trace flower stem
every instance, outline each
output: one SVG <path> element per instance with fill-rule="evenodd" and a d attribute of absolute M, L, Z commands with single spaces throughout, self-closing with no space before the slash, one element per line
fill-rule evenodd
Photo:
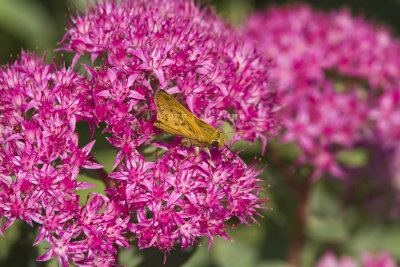
<path fill-rule="evenodd" d="M 109 178 L 108 175 L 108 174 L 104 168 L 101 168 L 96 170 L 97 174 L 99 175 L 106 187 L 107 188 L 111 188 L 115 186 L 115 182 L 114 180 Z"/>
<path fill-rule="evenodd" d="M 305 242 L 305 236 L 306 226 L 308 215 L 308 198 L 312 183 L 310 178 L 303 184 L 295 188 L 291 188 L 296 192 L 297 203 L 294 226 L 294 231 L 293 238 L 291 243 L 288 257 L 289 265 L 293 267 L 300 266 L 301 260 L 301 252 Z"/>
<path fill-rule="evenodd" d="M 311 177 L 312 173 L 306 178 L 299 182 L 295 179 L 297 169 L 291 165 L 286 164 L 276 153 L 275 149 L 271 149 L 269 155 L 269 159 L 274 166 L 278 169 L 280 173 L 287 183 L 289 187 L 295 194 L 297 206 L 296 205 L 293 238 L 291 242 L 288 254 L 288 258 L 289 266 L 294 267 L 300 266 L 301 260 L 301 252 L 305 242 L 305 236 L 306 226 L 308 215 L 308 200 L 310 191 L 313 183 Z"/>

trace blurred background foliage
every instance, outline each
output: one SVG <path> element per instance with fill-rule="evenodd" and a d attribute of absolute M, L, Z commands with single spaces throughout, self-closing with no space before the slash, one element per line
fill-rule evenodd
<path fill-rule="evenodd" d="M 234 243 L 218 237 L 208 253 L 208 240 L 200 240 L 201 246 L 182 252 L 178 250 L 167 258 L 166 265 L 162 265 L 163 257 L 160 252 L 154 251 L 122 250 L 120 256 L 120 264 L 124 266 L 182 266 L 188 267 L 207 266 L 273 266 L 286 266 L 289 251 L 298 226 L 295 219 L 297 206 L 295 193 L 282 175 L 282 170 L 269 161 L 269 153 L 271 148 L 289 163 L 295 158 L 297 151 L 292 145 L 279 145 L 271 141 L 268 146 L 268 150 L 259 165 L 264 171 L 261 176 L 267 186 L 265 194 L 271 201 L 266 205 L 272 209 L 260 211 L 263 217 L 258 219 L 260 225 L 242 226 L 228 232 Z M 368 250 L 373 252 L 388 251 L 400 263 L 400 224 L 389 216 L 374 213 L 359 202 L 371 195 L 385 195 L 385 188 L 379 188 L 372 184 L 356 181 L 354 185 L 357 189 L 355 194 L 348 195 L 346 184 L 341 180 L 325 177 L 312 186 L 307 204 L 310 212 L 305 228 L 306 240 L 301 251 L 301 266 L 314 266 L 316 262 L 326 251 L 331 250 L 358 258 L 361 251 Z M 46 50 L 48 62 L 55 56 L 58 61 L 63 57 L 66 63 L 70 62 L 71 56 L 67 53 L 53 52 L 65 32 L 67 18 L 70 12 L 84 9 L 88 0 L 0 0 L 0 64 L 10 63 L 10 55 L 15 59 L 22 49 L 31 51 L 37 49 L 40 54 Z M 17 223 L 5 232 L 5 237 L 0 239 L 0 266 L 56 266 L 55 261 L 42 263 L 36 262 L 35 258 L 43 253 L 46 246 L 43 242 L 38 247 L 31 247 L 36 236 L 26 224 Z M 322 0 L 304 1 L 315 7 L 328 10 L 332 8 L 348 7 L 354 14 L 361 14 L 369 19 L 385 24 L 398 36 L 400 31 L 400 0 Z M 210 0 L 209 4 L 215 6 L 218 13 L 236 25 L 240 25 L 251 12 L 265 8 L 270 5 L 284 4 L 291 1 L 235 0 Z M 340 159 L 342 164 L 354 167 L 363 167 L 368 165 L 372 157 L 370 153 L 361 149 L 344 153 Z M 110 171 L 116 153 L 103 138 L 96 143 L 96 152 L 105 168 Z M 236 150 L 244 149 L 240 156 L 249 163 L 261 155 L 260 143 L 251 144 L 242 143 L 234 145 Z M 82 175 L 82 179 L 98 184 L 96 191 L 101 193 L 104 187 L 101 183 Z M 80 125 L 79 131 L 88 132 L 87 125 Z M 82 202 L 86 201 L 88 191 L 82 193 Z M 80 141 L 85 144 L 89 137 L 82 137 Z"/>

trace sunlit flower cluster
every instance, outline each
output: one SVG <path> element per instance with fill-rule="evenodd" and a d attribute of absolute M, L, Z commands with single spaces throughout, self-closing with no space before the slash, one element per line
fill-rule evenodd
<path fill-rule="evenodd" d="M 386 28 L 372 24 L 360 17 L 354 17 L 346 10 L 326 12 L 316 11 L 305 5 L 293 5 L 295 6 L 276 7 L 257 13 L 248 19 L 246 31 L 250 39 L 255 40 L 261 51 L 274 60 L 276 66 L 271 72 L 271 77 L 276 83 L 281 93 L 283 109 L 281 114 L 285 131 L 282 137 L 282 142 L 294 142 L 302 149 L 299 164 L 310 164 L 315 167 L 314 178 L 318 178 L 321 174 L 326 173 L 340 177 L 344 174 L 336 162 L 337 154 L 344 148 L 350 148 L 357 142 L 363 139 L 379 138 L 390 144 L 399 139 L 400 119 L 399 87 L 400 83 L 400 41 L 393 38 Z"/>
<path fill-rule="evenodd" d="M 120 149 L 114 164 L 115 172 L 109 175 L 120 183 L 107 191 L 113 200 L 125 206 L 127 215 L 131 215 L 136 222 L 129 228 L 138 238 L 140 247 L 156 247 L 168 251 L 178 242 L 185 248 L 201 236 L 209 236 L 211 245 L 214 234 L 226 237 L 224 221 L 236 216 L 242 224 L 254 220 L 255 209 L 263 206 L 258 196 L 259 189 L 257 176 L 259 172 L 246 166 L 241 160 L 224 147 L 211 150 L 211 166 L 209 156 L 202 151 L 197 157 L 193 149 L 182 147 L 179 137 L 171 144 L 161 142 L 154 145 L 168 152 L 151 163 L 140 154 L 161 131 L 153 127 L 156 111 L 153 98 L 156 90 L 162 89 L 176 96 L 196 115 L 213 126 L 222 126 L 222 122 L 227 122 L 237 134 L 232 138 L 253 141 L 260 137 L 265 147 L 266 136 L 276 133 L 277 123 L 274 114 L 276 107 L 275 94 L 268 80 L 269 63 L 249 44 L 243 42 L 238 35 L 209 9 L 201 9 L 190 1 L 173 1 L 156 0 L 148 1 L 103 2 L 88 9 L 83 15 L 72 18 L 72 23 L 62 42 L 62 49 L 76 53 L 74 63 L 83 55 L 89 54 L 93 64 L 85 67 L 90 76 L 90 88 L 94 103 L 93 115 L 95 123 L 105 122 L 107 126 L 105 131 L 111 133 L 109 142 Z"/>
<path fill-rule="evenodd" d="M 89 54 L 94 66 L 85 66 L 92 77 L 95 112 L 98 121 L 105 121 L 114 137 L 110 142 L 118 147 L 129 147 L 133 149 L 144 143 L 153 132 L 149 120 L 143 117 L 145 112 L 154 111 L 152 100 L 156 89 L 162 89 L 171 93 L 179 93 L 190 110 L 209 124 L 220 125 L 223 121 L 230 123 L 236 133 L 234 140 L 241 139 L 253 141 L 259 138 L 266 144 L 266 134 L 273 135 L 278 127 L 274 114 L 276 107 L 276 98 L 269 82 L 267 72 L 270 63 L 258 53 L 253 45 L 246 43 L 210 9 L 201 9 L 190 1 L 175 1 L 157 0 L 151 1 L 137 0 L 118 3 L 107 1 L 88 9 L 84 15 L 72 18 L 72 24 L 61 44 L 61 49 L 75 52 L 74 65 L 83 54 Z M 95 60 L 99 57 L 104 64 L 98 66 Z"/>
<path fill-rule="evenodd" d="M 218 235 L 230 240 L 224 230 L 226 221 L 234 217 L 238 218 L 240 223 L 250 224 L 254 220 L 254 216 L 259 214 L 254 208 L 263 208 L 264 202 L 257 197 L 260 190 L 259 180 L 255 178 L 262 170 L 255 170 L 255 166 L 247 167 L 240 158 L 230 159 L 233 155 L 227 155 L 220 152 L 212 153 L 213 161 L 218 163 L 211 174 L 206 153 L 193 160 L 185 160 L 189 153 L 194 154 L 193 150 L 174 147 L 174 151 L 163 156 L 156 162 L 148 162 L 143 158 L 128 157 L 126 162 L 120 170 L 109 175 L 111 177 L 120 181 L 120 185 L 108 190 L 110 194 L 126 205 L 126 212 L 135 212 L 136 223 L 132 223 L 129 228 L 137 236 L 139 248 L 156 247 L 169 251 L 178 241 L 184 249 L 195 242 L 198 237 L 207 236 L 212 244 L 214 236 Z M 157 145 L 169 149 L 162 144 Z"/>
<path fill-rule="evenodd" d="M 87 263 L 114 262 L 116 244 L 129 247 L 123 235 L 127 230 L 127 220 L 122 219 L 115 205 L 104 196 L 93 194 L 93 198 L 82 207 L 79 202 L 78 190 L 90 188 L 94 185 L 76 181 L 80 168 L 97 169 L 103 167 L 92 161 L 89 154 L 94 144 L 94 140 L 82 148 L 78 146 L 79 137 L 75 131 L 76 122 L 87 119 L 88 110 L 85 101 L 88 93 L 84 86 L 84 79 L 67 68 L 57 68 L 55 64 L 46 65 L 43 57 L 38 58 L 36 55 L 22 52 L 21 56 L 14 62 L 0 70 L 0 138 L 1 142 L 0 153 L 0 216 L 6 219 L 1 229 L 1 234 L 17 220 L 22 220 L 33 226 L 33 222 L 39 223 L 39 233 L 34 245 L 45 239 L 50 245 L 49 251 L 37 260 L 45 260 L 57 256 L 60 263 L 67 266 L 69 260 L 77 264 Z"/>
<path fill-rule="evenodd" d="M 260 198 L 261 184 L 257 177 L 261 171 L 255 164 L 248 166 L 240 158 L 225 147 L 210 150 L 211 157 L 202 150 L 197 156 L 194 148 L 182 146 L 180 137 L 166 139 L 161 130 L 152 126 L 157 116 L 153 98 L 156 91 L 162 89 L 174 95 L 194 114 L 215 127 L 230 126 L 236 133 L 232 139 L 254 141 L 261 138 L 264 149 L 267 137 L 276 134 L 278 124 L 275 114 L 277 107 L 275 93 L 268 80 L 269 61 L 265 60 L 250 43 L 245 43 L 237 33 L 207 8 L 202 9 L 190 1 L 139 0 L 135 1 L 104 1 L 88 8 L 83 14 L 71 18 L 70 27 L 62 41 L 60 49 L 76 53 L 71 68 L 58 68 L 55 63 L 46 65 L 43 57 L 26 53 L 0 71 L 0 205 L 0 214 L 5 220 L 1 233 L 16 220 L 23 220 L 32 225 L 33 221 L 39 224 L 39 233 L 35 245 L 45 239 L 49 244 L 48 251 L 37 260 L 56 258 L 65 267 L 71 262 L 80 266 L 106 266 L 114 264 L 119 247 L 129 247 L 129 238 L 136 238 L 139 248 L 157 247 L 167 253 L 179 243 L 183 249 L 204 237 L 208 237 L 210 246 L 215 235 L 229 239 L 225 232 L 228 220 L 249 224 L 256 220 L 257 211 L 267 200 Z M 100 128 L 108 135 L 107 139 L 118 151 L 112 174 L 102 178 L 111 180 L 106 191 L 108 196 L 93 194 L 83 207 L 79 205 L 77 190 L 91 188 L 91 184 L 76 180 L 81 169 L 102 169 L 90 153 L 95 141 L 78 146 L 79 134 L 75 129 L 78 121 L 88 121 L 92 133 Z M 81 66 L 86 72 L 85 77 L 73 71 L 82 55 L 90 55 L 93 64 Z M 155 161 L 149 161 L 148 151 L 155 151 Z"/>

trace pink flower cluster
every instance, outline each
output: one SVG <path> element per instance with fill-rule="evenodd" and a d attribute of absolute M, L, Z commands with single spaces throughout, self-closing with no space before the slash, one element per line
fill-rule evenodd
<path fill-rule="evenodd" d="M 211 150 L 211 159 L 203 150 L 196 156 L 193 148 L 181 146 L 181 137 L 175 137 L 170 144 L 159 138 L 160 130 L 153 127 L 156 116 L 154 93 L 161 88 L 173 94 L 197 116 L 215 127 L 227 123 L 238 133 L 232 138 L 253 141 L 259 138 L 266 144 L 266 137 L 275 134 L 278 124 L 275 114 L 277 99 L 268 79 L 269 62 L 264 59 L 251 44 L 245 42 L 209 9 L 201 9 L 190 1 L 177 0 L 104 1 L 88 8 L 84 14 L 73 17 L 70 27 L 62 41 L 60 49 L 75 52 L 73 67 L 82 55 L 89 54 L 93 64 L 83 66 L 87 73 L 84 78 L 66 67 L 58 69 L 55 64 L 47 65 L 35 55 L 23 53 L 20 59 L 0 70 L 0 136 L 2 143 L 0 150 L 0 215 L 6 219 L 2 232 L 17 219 L 39 223 L 40 231 L 35 244 L 45 239 L 51 246 L 38 260 L 47 260 L 54 257 L 65 267 L 70 262 L 80 266 L 105 266 L 114 264 L 118 247 L 129 247 L 128 237 L 136 237 L 140 248 L 156 247 L 167 253 L 179 243 L 183 249 L 197 241 L 199 237 L 207 236 L 212 244 L 215 234 L 229 239 L 225 232 L 228 219 L 237 218 L 238 223 L 251 224 L 266 200 L 259 197 L 260 185 L 255 164 L 248 166 L 235 154 L 224 147 Z M 97 169 L 103 167 L 93 161 L 90 154 L 94 141 L 83 147 L 78 146 L 79 133 L 74 130 L 77 121 L 88 121 L 93 132 L 101 123 L 110 143 L 119 150 L 109 179 L 113 180 L 106 192 L 109 196 L 96 195 L 81 208 L 76 190 L 89 188 L 93 185 L 76 181 L 81 168 Z M 143 150 L 151 146 L 157 147 L 155 162 L 145 158 Z"/>
<path fill-rule="evenodd" d="M 362 267 L 396 267 L 398 266 L 395 261 L 391 258 L 390 254 L 386 252 L 383 252 L 378 255 L 375 255 L 369 252 L 362 252 L 361 257 Z M 318 262 L 316 266 L 319 267 L 356 267 L 360 266 L 357 261 L 352 258 L 348 256 L 342 256 L 338 259 L 333 252 L 327 252 Z"/>
<path fill-rule="evenodd" d="M 249 18 L 246 29 L 249 39 L 256 41 L 260 49 L 275 61 L 276 67 L 271 70 L 271 77 L 277 84 L 281 93 L 283 108 L 281 114 L 285 130 L 281 142 L 293 142 L 301 148 L 303 154 L 299 159 L 300 164 L 311 164 L 315 166 L 314 179 L 325 173 L 340 177 L 344 174 L 336 162 L 337 153 L 344 148 L 351 148 L 357 141 L 377 137 L 391 144 L 400 138 L 400 133 L 400 40 L 394 39 L 386 28 L 369 23 L 361 17 L 354 17 L 346 10 L 325 13 L 313 10 L 304 4 L 291 6 L 271 8 L 264 12 L 257 13 Z"/>
<path fill-rule="evenodd" d="M 78 135 L 75 131 L 76 122 L 87 119 L 87 107 L 85 102 L 89 93 L 84 86 L 84 79 L 65 67 L 58 69 L 55 64 L 46 65 L 43 57 L 38 58 L 35 54 L 22 53 L 19 59 L 0 70 L 0 140 L 2 145 L 0 149 L 0 215 L 7 220 L 1 228 L 1 234 L 17 220 L 23 220 L 32 226 L 34 221 L 39 224 L 39 233 L 34 245 L 45 239 L 50 245 L 49 251 L 37 260 L 47 260 L 57 255 L 62 266 L 68 266 L 69 259 L 79 265 L 114 261 L 115 245 L 130 247 L 123 236 L 127 231 L 127 219 L 121 217 L 117 207 L 107 197 L 93 194 L 93 198 L 83 207 L 79 205 L 79 197 L 75 191 L 92 187 L 93 185 L 76 181 L 80 168 L 95 169 L 103 167 L 91 161 L 89 154 L 92 148 L 94 140 L 82 148 L 78 146 Z"/>
<path fill-rule="evenodd" d="M 129 227 L 131 231 L 136 234 L 141 248 L 156 247 L 168 251 L 179 241 L 183 248 L 192 244 L 199 236 L 209 236 L 211 245 L 213 235 L 227 236 L 223 230 L 227 219 L 237 216 L 240 222 L 254 221 L 255 208 L 262 208 L 262 201 L 257 197 L 259 189 L 257 176 L 260 172 L 248 167 L 225 147 L 211 150 L 212 167 L 209 163 L 209 157 L 203 152 L 194 158 L 195 150 L 181 146 L 181 138 L 177 137 L 172 144 L 163 143 L 153 144 L 168 151 L 154 162 L 147 161 L 140 152 L 162 131 L 153 128 L 156 112 L 153 98 L 156 90 L 162 89 L 178 96 L 194 114 L 213 126 L 228 122 L 237 133 L 233 139 L 255 140 L 260 137 L 265 146 L 267 134 L 274 134 L 278 123 L 275 117 L 276 99 L 273 89 L 269 83 L 267 70 L 269 65 L 252 45 L 243 42 L 238 35 L 209 9 L 201 9 L 190 1 L 170 1 L 164 0 L 120 2 L 106 1 L 89 8 L 84 15 L 72 18 L 72 23 L 63 40 L 61 49 L 75 52 L 75 63 L 84 54 L 90 54 L 93 66 L 84 66 L 91 77 L 90 88 L 93 99 L 93 117 L 95 123 L 105 122 L 107 126 L 105 130 L 113 136 L 107 139 L 116 147 L 120 149 L 114 164 L 116 171 L 109 176 L 120 183 L 107 191 L 113 200 L 125 205 L 126 213 L 138 222 Z M 100 57 L 101 65 L 96 63 Z"/>
<path fill-rule="evenodd" d="M 191 1 L 142 0 L 116 2 L 112 1 L 104 1 L 87 10 L 84 15 L 72 18 L 72 24 L 62 40 L 60 49 L 75 52 L 74 65 L 83 54 L 89 54 L 94 66 L 86 67 L 92 77 L 96 121 L 105 121 L 115 138 L 109 142 L 118 147 L 126 146 L 133 149 L 143 144 L 154 131 L 145 116 L 146 112 L 155 110 L 152 100 L 156 89 L 162 89 L 171 93 L 179 93 L 190 110 L 203 120 L 214 126 L 226 122 L 230 123 L 236 133 L 234 140 L 242 139 L 253 141 L 259 138 L 266 144 L 266 136 L 275 134 L 278 122 L 275 117 L 276 101 L 275 93 L 270 85 L 267 71 L 270 63 L 261 56 L 252 44 L 244 42 L 240 36 L 220 19 L 209 9 L 201 9 Z M 97 66 L 96 61 L 99 57 L 104 64 Z"/>
<path fill-rule="evenodd" d="M 223 229 L 227 227 L 224 223 L 235 216 L 242 223 L 248 224 L 255 221 L 254 216 L 259 215 L 255 208 L 263 208 L 264 201 L 257 197 L 260 190 L 259 179 L 254 178 L 263 170 L 255 170 L 255 166 L 248 167 L 238 158 L 231 159 L 233 155 L 227 155 L 222 151 L 218 151 L 212 154 L 213 162 L 217 163 L 211 174 L 207 154 L 203 154 L 192 160 L 186 160 L 187 155 L 196 153 L 191 149 L 177 148 L 175 143 L 173 152 L 167 153 L 155 162 L 148 162 L 142 157 L 129 157 L 120 169 L 109 176 L 120 181 L 119 185 L 107 191 L 116 200 L 125 204 L 127 214 L 135 212 L 134 218 L 138 221 L 130 225 L 129 229 L 138 239 L 139 248 L 157 247 L 169 252 L 178 241 L 184 249 L 196 242 L 199 237 L 206 236 L 210 239 L 209 246 L 213 243 L 213 236 L 218 235 L 230 240 Z M 171 149 L 162 144 L 157 144 L 160 148 Z"/>

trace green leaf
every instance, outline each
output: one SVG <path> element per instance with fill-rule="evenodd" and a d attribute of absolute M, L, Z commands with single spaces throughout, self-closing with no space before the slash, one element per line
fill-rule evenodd
<path fill-rule="evenodd" d="M 345 150 L 342 151 L 338 153 L 337 160 L 338 162 L 343 165 L 354 168 L 359 167 L 366 166 L 368 162 L 369 158 L 368 152 L 366 149 L 360 148 L 359 149 Z"/>
<path fill-rule="evenodd" d="M 357 232 L 352 235 L 352 239 L 347 244 L 347 249 L 353 253 L 359 253 L 363 251 L 370 251 L 374 252 L 389 251 L 392 255 L 398 262 L 400 259 L 400 250 L 397 248 L 400 248 L 400 225 L 397 223 L 389 223 L 385 224 L 381 222 L 377 222 L 375 223 L 369 223 L 363 226 Z"/>
<path fill-rule="evenodd" d="M 272 147 L 266 149 L 274 149 L 274 150 L 278 157 L 284 161 L 289 162 L 294 162 L 299 156 L 301 152 L 300 148 L 293 142 L 283 143 L 279 143 L 275 141 L 272 141 L 268 144 Z"/>
<path fill-rule="evenodd" d="M 310 215 L 307 224 L 307 234 L 313 239 L 322 242 L 341 242 L 347 239 L 348 233 L 348 226 L 345 222 L 346 214 L 341 207 L 341 199 L 331 191 L 325 179 L 321 180 L 317 181 L 311 191 L 311 195 L 309 201 L 309 209 Z"/>
<path fill-rule="evenodd" d="M 102 178 L 97 175 L 92 175 L 93 177 L 87 175 L 90 174 L 96 174 L 96 170 L 88 170 L 88 174 L 80 174 L 78 176 L 78 181 L 90 183 L 96 185 L 96 186 L 88 189 L 78 190 L 77 193 L 80 197 L 79 201 L 80 205 L 84 205 L 89 194 L 92 193 L 96 193 L 106 195 L 104 191 L 106 188 L 104 184 Z M 103 165 L 107 173 L 110 173 L 112 170 L 112 168 L 116 154 L 116 150 L 101 150 L 96 152 L 96 158 L 102 166 Z"/>
<path fill-rule="evenodd" d="M 343 242 L 347 240 L 348 234 L 345 223 L 342 218 L 338 217 L 338 218 L 329 217 L 327 218 L 323 218 L 315 216 L 311 216 L 308 222 L 308 227 L 307 232 L 308 236 L 317 241 L 322 242 Z"/>
<path fill-rule="evenodd" d="M 213 259 L 217 266 L 226 267 L 240 267 L 244 266 L 248 267 L 257 266 L 257 251 L 251 246 L 250 246 L 245 242 L 239 242 L 237 241 L 231 242 L 227 240 L 221 240 L 220 238 L 216 238 L 219 239 L 213 247 L 211 251 Z"/>
<path fill-rule="evenodd" d="M 196 251 L 189 260 L 182 265 L 182 267 L 198 267 L 211 266 L 211 262 L 210 253 L 208 250 L 208 239 L 203 239 L 201 243 L 201 245 L 193 245 L 198 247 Z"/>
<path fill-rule="evenodd" d="M 288 265 L 286 261 L 276 260 L 265 260 L 267 261 L 263 261 L 257 264 L 256 267 L 288 267 Z"/>
<path fill-rule="evenodd" d="M 54 26 L 54 22 L 42 5 L 38 2 L 19 0 L 10 1 L 8 0 L 0 0 L 0 27 L 14 36 L 26 44 L 26 46 L 32 48 L 39 47 L 41 51 L 46 50 L 51 53 L 57 41 L 56 38 L 56 29 Z"/>
<path fill-rule="evenodd" d="M 326 216 L 331 217 L 329 216 L 335 217 L 342 212 L 340 204 L 340 200 L 330 189 L 325 179 L 320 179 L 314 184 L 312 189 L 310 193 L 309 202 L 310 213 L 315 214 L 319 216 Z"/>

